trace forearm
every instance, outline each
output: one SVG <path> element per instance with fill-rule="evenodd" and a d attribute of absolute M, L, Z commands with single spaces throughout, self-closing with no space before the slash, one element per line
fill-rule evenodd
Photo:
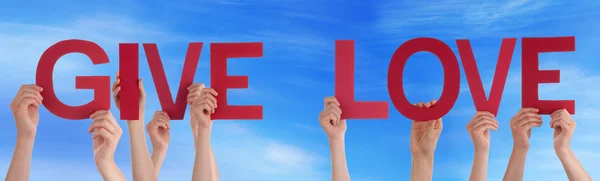
<path fill-rule="evenodd" d="M 131 152 L 132 168 L 132 174 L 133 180 L 140 180 L 144 181 L 157 180 L 157 175 L 154 168 L 148 148 L 144 131 L 144 126 L 143 117 L 139 120 L 131 121 L 127 121 L 128 126 L 130 135 Z"/>
<path fill-rule="evenodd" d="M 524 168 L 525 163 L 528 149 L 527 148 L 523 149 L 517 149 L 513 148 L 513 149 L 503 181 L 518 181 L 523 180 Z"/>
<path fill-rule="evenodd" d="M 557 149 L 556 151 L 557 155 L 561 162 L 569 179 L 570 180 L 585 181 L 589 181 L 593 180 L 591 178 L 582 166 L 571 149 L 569 148 L 566 148 L 562 149 Z"/>
<path fill-rule="evenodd" d="M 35 136 L 31 137 L 26 137 L 18 136 L 10 166 L 7 173 L 5 180 L 8 181 L 14 181 L 29 180 L 31 160 L 34 142 L 35 140 Z"/>
<path fill-rule="evenodd" d="M 197 146 L 196 150 L 196 154 L 195 158 L 193 175 L 192 180 L 195 181 L 213 181 L 212 173 L 211 154 L 211 145 L 210 141 L 211 137 L 211 128 L 199 128 L 198 133 L 198 137 L 196 146 Z"/>
<path fill-rule="evenodd" d="M 430 181 L 432 180 L 433 170 L 433 154 L 429 155 L 419 154 L 413 153 L 412 156 L 412 161 L 411 176 L 410 180 L 413 181 Z"/>
<path fill-rule="evenodd" d="M 473 162 L 471 174 L 470 179 L 470 181 L 483 181 L 487 180 L 487 172 L 489 156 L 489 149 L 484 149 L 486 150 L 475 150 L 475 154 Z"/>
<path fill-rule="evenodd" d="M 220 179 L 219 173 L 218 172 L 218 168 L 216 160 L 214 153 L 212 149 L 212 147 L 210 148 L 211 156 L 211 160 L 212 176 L 213 177 L 212 180 L 215 181 L 219 181 Z"/>
<path fill-rule="evenodd" d="M 102 162 L 96 163 L 97 168 L 102 177 L 104 181 L 126 181 L 125 177 L 113 160 L 112 162 Z"/>
<path fill-rule="evenodd" d="M 155 173 L 157 177 L 159 176 L 162 165 L 166 156 L 166 149 L 154 148 L 151 156 L 152 163 L 155 170 Z"/>
<path fill-rule="evenodd" d="M 344 138 L 339 138 L 341 139 L 330 139 L 329 141 L 331 154 L 332 164 L 332 181 L 350 181 L 350 177 L 347 165 L 345 150 L 345 147 Z"/>

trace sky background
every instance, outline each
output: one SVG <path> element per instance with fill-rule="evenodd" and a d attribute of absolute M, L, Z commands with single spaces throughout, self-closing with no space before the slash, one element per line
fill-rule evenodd
<path fill-rule="evenodd" d="M 249 75 L 249 89 L 229 90 L 229 104 L 264 105 L 264 119 L 259 121 L 217 121 L 213 129 L 213 145 L 222 181 L 254 180 L 269 181 L 311 181 L 330 180 L 331 170 L 327 138 L 317 120 L 324 97 L 334 95 L 334 40 L 354 40 L 356 52 L 356 99 L 361 100 L 386 101 L 390 103 L 388 120 L 349 120 L 346 135 L 346 151 L 351 178 L 356 181 L 390 181 L 409 180 L 411 160 L 409 148 L 410 121 L 399 113 L 391 103 L 387 89 L 387 71 L 391 56 L 402 43 L 416 37 L 434 37 L 448 44 L 458 56 L 455 39 L 470 39 L 487 95 L 490 88 L 502 38 L 518 37 L 497 119 L 500 123 L 500 129 L 492 134 L 488 180 L 501 180 L 507 165 L 512 147 L 512 136 L 508 121 L 521 106 L 521 37 L 576 36 L 576 52 L 540 54 L 540 69 L 560 69 L 562 83 L 540 85 L 540 99 L 575 99 L 577 113 L 574 117 L 578 125 L 571 144 L 575 153 L 592 178 L 600 179 L 600 135 L 597 115 L 600 85 L 599 57 L 600 1 L 538 1 L 528 0 L 506 1 L 430 1 L 426 2 L 383 0 L 379 1 L 219 0 L 132 1 L 128 0 L 80 1 L 57 0 L 53 1 L 5 1 L 0 4 L 0 77 L 0 104 L 5 106 L 0 112 L 0 174 L 4 175 L 9 165 L 16 140 L 16 129 L 9 105 L 20 85 L 35 83 L 35 72 L 39 57 L 52 44 L 65 39 L 85 39 L 99 44 L 109 55 L 111 63 L 93 66 L 85 56 L 77 54 L 65 55 L 57 64 L 54 71 L 55 86 L 59 99 L 71 105 L 82 105 L 92 99 L 92 91 L 74 89 L 74 76 L 99 75 L 113 76 L 118 69 L 118 44 L 126 42 L 157 43 L 172 93 L 177 90 L 188 42 L 205 42 L 195 80 L 209 85 L 209 42 L 264 42 L 264 58 L 229 59 L 229 75 Z M 87 131 L 91 120 L 71 121 L 56 117 L 42 107 L 31 167 L 31 180 L 102 180 L 93 163 L 92 140 Z M 435 154 L 434 181 L 464 181 L 469 177 L 473 155 L 471 140 L 465 128 L 475 111 L 464 72 L 461 65 L 461 91 L 454 108 L 443 118 L 444 128 Z M 443 81 L 443 70 L 436 56 L 426 53 L 418 53 L 411 57 L 406 65 L 403 82 L 409 102 L 422 102 L 439 98 Z M 532 131 L 531 145 L 525 168 L 525 180 L 568 180 L 554 152 L 549 117 L 545 116 L 543 126 Z M 194 156 L 193 139 L 187 114 L 185 120 L 171 122 L 171 142 L 159 180 L 190 180 Z M 140 46 L 140 77 L 144 79 L 147 96 L 146 123 L 156 110 L 161 110 L 143 50 Z M 131 179 L 129 138 L 125 122 L 120 120 L 120 126 L 125 130 L 116 153 L 116 162 L 126 176 Z M 112 104 L 113 115 L 120 114 Z"/>

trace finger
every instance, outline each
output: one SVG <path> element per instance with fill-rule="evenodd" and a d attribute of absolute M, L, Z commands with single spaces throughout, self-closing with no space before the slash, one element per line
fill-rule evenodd
<path fill-rule="evenodd" d="M 486 123 L 479 125 L 473 129 L 478 132 L 482 132 L 489 129 L 496 131 L 498 130 L 498 126 L 497 124 L 489 123 L 486 122 Z"/>
<path fill-rule="evenodd" d="M 521 114 L 526 113 L 538 113 L 539 111 L 539 109 L 533 108 L 523 108 L 519 110 L 515 115 L 515 117 L 519 117 Z"/>
<path fill-rule="evenodd" d="M 120 78 L 117 78 L 113 84 L 112 89 L 113 91 L 119 87 L 120 87 Z"/>
<path fill-rule="evenodd" d="M 483 119 L 490 119 L 495 121 L 496 122 L 497 122 L 494 118 L 493 114 L 483 111 L 479 111 L 481 112 L 476 112 L 476 113 L 471 121 L 468 123 L 467 128 L 471 127 L 480 120 Z"/>
<path fill-rule="evenodd" d="M 142 79 L 140 79 L 142 78 L 138 79 L 138 87 L 140 95 L 140 96 L 145 97 L 146 95 L 145 90 L 144 88 Z"/>
<path fill-rule="evenodd" d="M 521 127 L 526 125 L 527 124 L 531 122 L 533 122 L 537 124 L 542 124 L 543 120 L 542 122 L 541 118 L 533 117 L 528 117 L 524 118 L 522 120 L 518 121 L 518 124 L 517 125 L 521 126 Z"/>
<path fill-rule="evenodd" d="M 40 104 L 42 103 L 42 99 L 41 95 L 38 94 L 40 93 L 24 92 L 20 95 L 20 96 L 22 100 L 28 98 L 30 98 L 36 100 L 36 103 L 37 101 L 39 105 Z"/>
<path fill-rule="evenodd" d="M 520 114 L 514 119 L 518 120 L 516 122 L 520 124 L 519 122 L 523 122 L 521 121 L 527 118 L 532 118 L 541 119 L 541 116 L 539 114 L 532 112 L 525 112 Z"/>
<path fill-rule="evenodd" d="M 115 128 L 115 132 L 114 133 L 120 132 L 120 127 L 116 121 L 116 120 L 110 111 L 106 111 L 104 114 L 100 114 L 92 118 L 92 119 L 96 120 L 97 119 L 101 119 L 108 120 L 109 123 Z"/>
<path fill-rule="evenodd" d="M 524 128 L 526 129 L 524 130 L 528 130 L 534 127 L 539 127 L 543 124 L 542 123 L 541 121 L 537 122 L 539 121 L 530 121 L 521 126 Z"/>
<path fill-rule="evenodd" d="M 115 127 L 111 124 L 109 120 L 103 119 L 100 120 L 94 120 L 91 125 L 89 129 L 88 128 L 88 133 L 90 133 L 94 131 L 96 129 L 104 128 L 105 129 L 112 134 L 118 133 Z"/>
<path fill-rule="evenodd" d="M 105 129 L 103 128 L 99 128 L 101 129 L 95 129 L 92 133 L 93 139 L 100 137 L 104 139 L 107 143 L 112 143 L 113 139 L 115 139 L 113 135 Z"/>
<path fill-rule="evenodd" d="M 326 112 L 331 113 L 333 113 L 337 119 L 335 125 L 336 123 L 337 125 L 337 120 L 339 120 L 341 117 L 341 110 L 338 106 L 330 105 L 329 105 L 326 111 Z"/>
<path fill-rule="evenodd" d="M 25 98 L 21 99 L 20 104 L 18 106 L 18 110 L 25 110 L 30 106 L 34 106 L 32 107 L 38 108 L 40 104 L 35 98 L 27 97 L 23 97 Z"/>
<path fill-rule="evenodd" d="M 424 106 L 425 108 L 429 108 L 432 104 L 429 102 L 425 103 Z"/>
<path fill-rule="evenodd" d="M 334 97 L 326 97 L 324 100 L 324 107 L 326 107 L 328 105 L 332 104 L 338 106 L 340 106 L 340 104 L 336 98 Z"/>
<path fill-rule="evenodd" d="M 114 98 L 118 100 L 120 97 L 119 98 L 120 94 L 121 87 L 117 87 L 114 91 L 113 89 L 113 96 L 116 97 Z"/>
<path fill-rule="evenodd" d="M 202 103 L 207 104 L 210 106 L 212 111 L 210 112 L 213 113 L 214 113 L 215 104 L 208 98 L 204 98 L 202 101 Z"/>
<path fill-rule="evenodd" d="M 20 90 L 24 93 L 32 94 L 35 95 L 41 99 L 39 100 L 43 100 L 43 96 L 42 98 L 40 91 L 37 89 L 33 87 L 26 87 L 28 88 L 24 88 L 23 90 Z M 23 95 L 22 93 L 21 95 Z"/>
<path fill-rule="evenodd" d="M 418 105 L 419 108 L 421 108 L 425 105 L 421 102 L 419 102 Z"/>
<path fill-rule="evenodd" d="M 159 120 L 170 120 L 170 118 L 166 112 L 161 111 L 157 111 L 154 116 Z"/>
<path fill-rule="evenodd" d="M 561 119 L 556 121 L 555 122 L 553 126 L 555 126 L 552 128 L 556 129 L 560 127 L 561 129 L 562 127 L 562 130 L 566 132 L 570 132 L 572 128 L 567 122 Z"/>
<path fill-rule="evenodd" d="M 203 103 L 202 106 L 204 112 L 205 110 L 208 114 L 212 114 L 214 111 L 210 105 L 206 103 Z"/>
<path fill-rule="evenodd" d="M 187 100 L 188 104 L 194 103 L 193 102 L 194 100 L 201 97 L 202 93 L 201 91 L 192 91 L 188 93 Z"/>
<path fill-rule="evenodd" d="M 208 93 L 203 93 L 202 96 L 203 97 L 207 98 L 213 103 L 215 108 L 218 107 L 216 97 L 215 97 Z"/>
<path fill-rule="evenodd" d="M 202 92 L 205 93 L 209 93 L 213 96 L 218 96 L 218 94 L 214 89 L 210 88 L 209 88 L 202 89 Z"/>
<path fill-rule="evenodd" d="M 186 89 L 189 91 L 196 88 L 200 88 L 201 89 L 205 87 L 203 83 L 195 83 L 191 85 Z"/>
<path fill-rule="evenodd" d="M 475 129 L 480 126 L 484 124 L 488 124 L 497 125 L 497 122 L 495 120 L 488 118 L 481 118 L 483 119 L 479 119 L 475 121 L 471 127 L 473 129 Z"/>
<path fill-rule="evenodd" d="M 436 104 L 437 103 L 437 99 L 436 101 L 435 99 L 431 101 L 432 106 Z"/>
<path fill-rule="evenodd" d="M 33 84 L 25 84 L 27 85 L 22 85 L 22 88 L 25 89 L 32 89 L 38 91 L 43 91 L 43 88 L 37 85 Z"/>
<path fill-rule="evenodd" d="M 337 116 L 332 112 L 331 112 L 327 114 L 327 119 L 330 123 L 332 125 L 337 125 L 338 121 L 339 123 Z"/>

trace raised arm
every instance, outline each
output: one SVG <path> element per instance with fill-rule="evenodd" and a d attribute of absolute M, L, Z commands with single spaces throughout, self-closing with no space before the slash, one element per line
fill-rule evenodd
<path fill-rule="evenodd" d="M 489 156 L 490 144 L 490 129 L 497 131 L 498 127 L 498 122 L 494 119 L 494 115 L 488 112 L 477 112 L 473 118 L 468 124 L 466 128 L 470 135 L 474 146 L 474 159 L 471 172 L 470 181 L 483 181 L 487 180 L 487 172 Z"/>
<path fill-rule="evenodd" d="M 162 165 L 166 156 L 168 145 L 170 141 L 170 132 L 169 134 L 170 126 L 170 118 L 166 112 L 162 111 L 156 111 L 151 121 L 147 125 L 146 127 L 152 143 L 152 148 L 153 146 L 151 158 L 157 177 L 158 177 Z"/>
<path fill-rule="evenodd" d="M 576 181 L 592 181 L 591 177 L 588 174 L 578 160 L 573 152 L 570 147 L 570 141 L 573 133 L 576 127 L 576 122 L 572 118 L 570 114 L 565 109 L 561 109 L 556 111 L 551 114 L 551 118 L 550 127 L 554 129 L 554 145 L 555 151 L 562 164 L 567 175 L 569 180 Z"/>
<path fill-rule="evenodd" d="M 328 136 L 330 147 L 332 163 L 332 181 L 350 181 L 350 177 L 348 169 L 346 160 L 345 147 L 344 143 L 345 141 L 345 134 L 347 127 L 345 119 L 341 119 L 341 109 L 339 108 L 340 104 L 335 97 L 327 97 L 324 101 L 324 108 L 319 117 L 319 121 Z"/>
<path fill-rule="evenodd" d="M 534 108 L 523 108 L 511 119 L 510 123 L 514 142 L 512 153 L 508 165 L 506 172 L 503 179 L 505 181 L 519 181 L 523 180 L 524 168 L 525 163 L 528 149 L 530 144 L 529 140 L 531 133 L 531 129 L 534 127 L 540 127 L 542 123 L 541 116 L 537 114 L 539 110 Z"/>
<path fill-rule="evenodd" d="M 191 105 L 191 118 L 193 122 L 197 123 L 197 128 L 196 153 L 192 178 L 193 181 L 214 181 L 213 172 L 213 156 L 211 148 L 211 135 L 213 122 L 211 119 L 211 114 L 215 112 L 217 105 L 216 99 L 217 93 L 214 89 L 209 88 L 205 88 L 203 84 L 193 84 L 187 89 L 189 90 L 187 102 Z"/>
<path fill-rule="evenodd" d="M 218 168 L 215 156 L 211 146 L 210 150 L 211 154 L 211 160 L 212 180 L 215 181 L 219 181 L 220 179 L 220 177 L 218 173 Z M 197 149 L 198 133 L 198 119 L 191 119 L 190 122 L 190 126 L 191 126 L 194 139 L 194 147 L 195 151 Z"/>
<path fill-rule="evenodd" d="M 102 110 L 94 112 L 90 117 L 93 120 L 88 132 L 92 134 L 95 163 L 99 172 L 105 181 L 126 181 L 125 177 L 117 166 L 114 160 L 114 155 L 122 133 L 122 130 L 111 113 L 110 111 Z"/>
<path fill-rule="evenodd" d="M 132 168 L 132 176 L 134 181 L 157 181 L 157 175 L 154 168 L 148 148 L 145 135 L 144 128 L 144 119 L 145 101 L 146 97 L 143 85 L 141 79 L 138 79 L 138 86 L 140 98 L 139 99 L 139 120 L 127 120 L 128 127 L 130 136 L 131 152 Z M 120 89 L 121 91 L 119 74 L 117 71 L 116 80 L 112 86 L 114 100 L 117 107 L 120 109 Z"/>
<path fill-rule="evenodd" d="M 17 139 L 12 159 L 5 180 L 8 181 L 20 181 L 29 180 L 31 161 L 37 126 L 39 122 L 39 107 L 42 103 L 42 97 L 40 93 L 43 89 L 41 87 L 34 85 L 22 85 L 10 105 L 15 121 L 17 129 Z"/>
<path fill-rule="evenodd" d="M 433 172 L 434 154 L 437 144 L 440 135 L 443 128 L 442 120 L 440 117 L 439 119 L 427 121 L 413 121 L 411 130 L 410 141 L 411 145 L 410 147 L 412 156 L 411 181 L 432 181 Z M 415 106 L 428 108 L 436 104 L 435 100 L 422 104 L 424 103 L 415 104 Z"/>

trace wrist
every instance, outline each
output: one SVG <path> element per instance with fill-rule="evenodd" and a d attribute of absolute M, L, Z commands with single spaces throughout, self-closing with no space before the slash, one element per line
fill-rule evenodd
<path fill-rule="evenodd" d="M 345 140 L 344 136 L 339 136 L 341 137 L 328 137 L 328 140 L 330 144 L 337 144 L 341 143 L 343 144 Z"/>
<path fill-rule="evenodd" d="M 152 155 L 166 155 L 168 146 L 153 146 L 152 151 Z"/>
<path fill-rule="evenodd" d="M 33 143 L 35 140 L 35 133 L 31 133 L 25 134 L 18 133 L 17 136 L 17 142 L 22 143 L 29 143 L 33 144 Z"/>
<path fill-rule="evenodd" d="M 489 147 L 487 148 L 475 148 L 474 152 L 476 153 L 474 154 L 489 154 L 489 149 L 490 151 Z"/>
<path fill-rule="evenodd" d="M 572 150 L 568 147 L 561 147 L 559 148 L 555 148 L 555 151 L 557 155 L 559 158 L 563 158 L 563 157 L 567 156 L 572 153 Z"/>

